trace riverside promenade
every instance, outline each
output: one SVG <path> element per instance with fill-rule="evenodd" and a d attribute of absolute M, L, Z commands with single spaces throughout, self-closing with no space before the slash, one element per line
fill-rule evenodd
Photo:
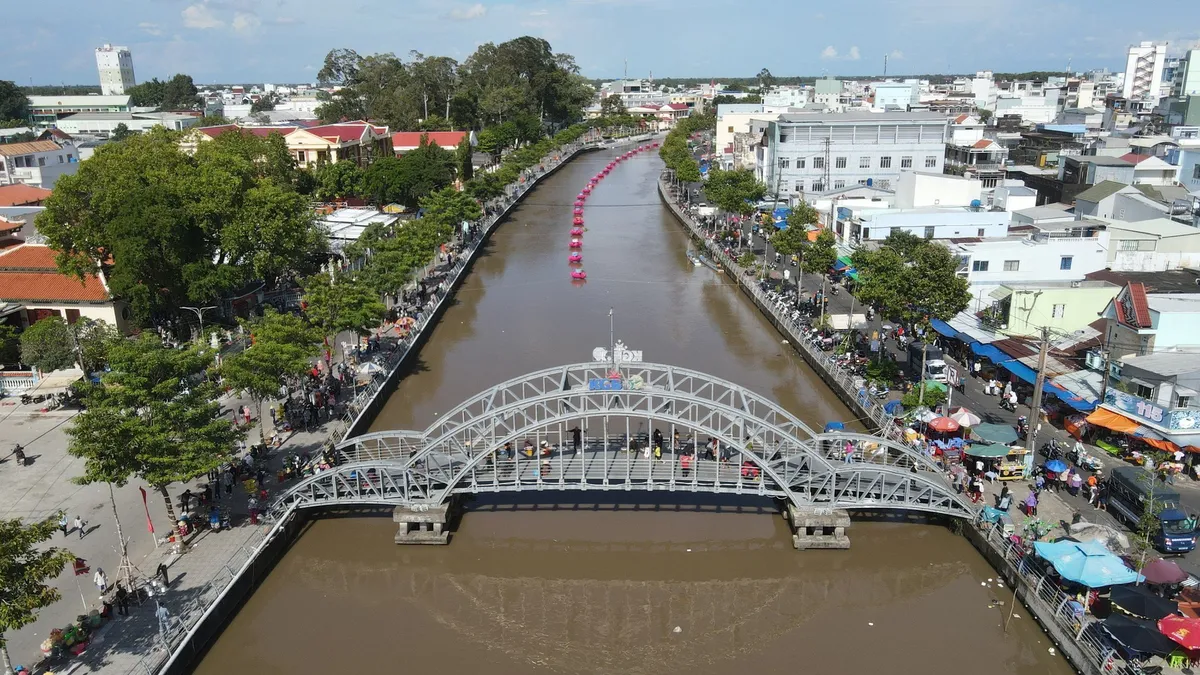
<path fill-rule="evenodd" d="M 1056 584 L 1033 569 L 1024 558 L 1030 554 L 1028 548 L 987 523 L 957 521 L 951 525 L 966 537 L 998 572 L 996 591 L 1007 604 L 1019 599 L 1033 619 L 1038 622 L 1059 651 L 1077 671 L 1086 675 L 1136 675 L 1135 667 L 1126 663 L 1087 626 L 1096 619 L 1089 615 L 1079 619 L 1070 611 L 1068 602 L 1075 599 L 1062 593 Z M 818 350 L 799 335 L 790 321 L 775 308 L 758 286 L 757 280 L 708 237 L 703 227 L 680 206 L 671 185 L 660 177 L 658 188 L 660 198 L 679 222 L 740 290 L 750 298 L 776 329 L 863 423 L 880 435 L 899 440 L 902 436 L 901 428 L 883 408 L 882 402 L 873 401 L 867 394 L 863 378 L 850 375 L 836 365 L 834 354 Z M 1042 492 L 1039 500 L 1038 519 L 1052 527 L 1043 540 L 1065 535 L 1062 525 L 1071 523 L 1075 510 L 1056 493 Z M 1029 519 L 1014 506 L 1010 510 L 1016 534 L 1021 536 Z M 1026 482 L 1009 482 L 1015 505 L 1023 500 L 1030 488 Z M 1001 483 L 986 485 L 983 504 L 995 505 Z M 1001 592 L 1003 588 L 1011 589 L 1011 594 Z"/>
<path fill-rule="evenodd" d="M 86 610 L 99 607 L 99 594 L 89 575 L 75 578 L 69 568 L 55 581 L 63 599 L 40 613 L 38 621 L 6 636 L 14 665 L 23 665 L 35 672 L 88 672 L 153 674 L 163 672 L 186 672 L 206 644 L 218 634 L 225 620 L 266 574 L 303 523 L 289 515 L 272 522 L 248 523 L 245 495 L 238 489 L 225 503 L 231 507 L 235 527 L 221 532 L 202 531 L 189 540 L 186 553 L 177 554 L 146 532 L 146 510 L 160 526 L 166 519 L 161 497 L 151 491 L 145 508 L 134 484 L 117 490 L 118 511 L 134 565 L 147 578 L 163 565 L 170 580 L 166 594 L 130 608 L 130 614 L 105 623 L 83 655 L 58 664 L 40 663 L 37 646 L 53 627 L 64 626 Z M 103 567 L 112 585 L 117 579 L 119 559 L 106 487 L 73 485 L 70 480 L 82 472 L 82 462 L 68 455 L 66 431 L 76 410 L 45 411 L 7 399 L 0 416 L 32 459 L 30 466 L 18 468 L 11 461 L 0 464 L 0 516 L 39 519 L 61 509 L 71 518 L 80 514 L 88 524 L 86 535 L 56 536 L 50 543 L 66 548 L 87 561 L 93 571 Z M 523 181 L 510 186 L 504 195 L 486 205 L 492 213 L 477 223 L 478 236 L 461 243 L 452 266 L 436 260 L 424 273 L 436 272 L 443 280 L 430 294 L 431 304 L 405 338 L 396 341 L 383 369 L 345 405 L 344 414 L 311 431 L 292 433 L 274 453 L 271 468 L 276 470 L 285 455 L 308 453 L 315 456 L 323 448 L 365 428 L 390 391 L 408 359 L 416 355 L 488 237 L 533 186 L 579 154 L 599 148 L 599 139 L 586 137 L 549 155 L 540 165 L 523 172 Z M 229 395 L 221 400 L 229 414 L 250 401 Z M 161 628 L 154 612 L 160 602 L 170 616 Z M 197 483 L 176 486 L 176 492 L 197 488 Z"/>

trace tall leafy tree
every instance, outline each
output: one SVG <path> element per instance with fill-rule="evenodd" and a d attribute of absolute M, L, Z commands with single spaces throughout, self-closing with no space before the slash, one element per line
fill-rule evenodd
<path fill-rule="evenodd" d="M 745 169 L 724 170 L 711 168 L 704 189 L 709 201 L 728 213 L 747 215 L 754 211 L 756 202 L 764 197 L 767 187 L 756 179 L 753 172 Z"/>
<path fill-rule="evenodd" d="M 314 178 L 316 182 L 315 196 L 322 201 L 334 201 L 361 194 L 363 175 L 362 169 L 355 162 L 345 161 L 323 164 L 317 167 L 314 172 Z"/>
<path fill-rule="evenodd" d="M 601 104 L 601 115 L 606 116 L 617 116 L 627 114 L 627 109 L 622 99 L 619 95 L 613 94 L 602 99 Z"/>
<path fill-rule="evenodd" d="M 52 538 L 58 529 L 55 516 L 41 522 L 26 525 L 18 519 L 0 519 L 0 659 L 5 673 L 13 673 L 13 667 L 7 648 L 5 635 L 35 621 L 39 610 L 57 602 L 62 595 L 51 584 L 74 557 L 70 552 L 56 547 L 43 547 L 44 543 Z"/>
<path fill-rule="evenodd" d="M 45 372 L 68 368 L 75 365 L 77 356 L 70 328 L 60 317 L 52 316 L 38 321 L 26 329 L 20 336 L 21 361 L 36 368 L 40 371 Z"/>
<path fill-rule="evenodd" d="M 859 273 L 856 295 L 860 300 L 883 308 L 889 315 L 898 316 L 907 321 L 924 321 L 927 317 L 948 320 L 968 306 L 970 299 L 967 280 L 957 274 L 958 261 L 945 246 L 918 237 L 892 235 L 875 251 L 855 250 L 852 260 Z"/>
<path fill-rule="evenodd" d="M 458 179 L 463 182 L 469 181 L 473 176 L 474 169 L 473 164 L 473 149 L 470 142 L 469 133 L 462 138 L 455 150 L 455 160 Z"/>
<path fill-rule="evenodd" d="M 29 117 L 29 100 L 24 91 L 12 81 L 6 80 L 0 80 L 0 120 L 17 120 L 26 121 Z"/>
<path fill-rule="evenodd" d="M 281 383 L 302 375 L 311 365 L 311 359 L 319 354 L 321 337 L 319 330 L 297 315 L 275 312 L 269 308 L 261 318 L 241 322 L 252 338 L 251 347 L 225 359 L 221 367 L 221 373 L 226 383 L 234 389 L 247 392 L 259 413 L 260 443 L 267 441 L 261 413 L 263 401 L 277 396 Z"/>
<path fill-rule="evenodd" d="M 82 318 L 69 328 L 74 332 L 74 343 L 77 349 L 80 364 L 86 374 L 102 371 L 108 364 L 108 354 L 117 345 L 125 339 L 115 326 L 104 321 Z"/>
<path fill-rule="evenodd" d="M 305 314 L 333 344 L 338 334 L 344 331 L 352 332 L 359 336 L 367 335 L 373 329 L 378 327 L 386 310 L 377 292 L 357 278 L 343 272 L 336 275 L 320 273 L 307 278 L 303 282 Z"/>
<path fill-rule="evenodd" d="M 365 195 L 376 204 L 396 202 L 409 206 L 417 206 L 421 199 L 433 192 L 452 183 L 454 178 L 454 155 L 434 143 L 430 143 L 427 136 L 422 136 L 419 147 L 398 158 L 383 158 L 374 162 L 365 170 L 362 182 L 362 188 Z"/>
<path fill-rule="evenodd" d="M 121 486 L 135 475 L 161 494 L 173 528 L 178 519 L 168 489 L 172 484 L 193 480 L 221 466 L 229 458 L 234 444 L 242 435 L 222 414 L 217 385 L 206 375 L 213 362 L 213 353 L 199 345 L 182 350 L 165 347 L 155 334 L 144 333 L 136 339 L 121 342 L 108 352 L 110 371 L 102 375 L 101 384 L 84 390 L 84 408 L 68 430 L 70 454 L 85 460 L 84 473 L 76 480 L 84 484 L 100 482 Z"/>
<path fill-rule="evenodd" d="M 6 324 L 0 324 L 0 365 L 17 365 L 20 361 L 20 345 L 19 336 L 15 328 Z"/>
<path fill-rule="evenodd" d="M 478 203 L 470 196 L 451 187 L 447 187 L 431 194 L 421 201 L 421 206 L 424 212 L 423 219 L 430 220 L 456 229 L 465 221 L 475 221 L 482 217 L 482 210 Z"/>

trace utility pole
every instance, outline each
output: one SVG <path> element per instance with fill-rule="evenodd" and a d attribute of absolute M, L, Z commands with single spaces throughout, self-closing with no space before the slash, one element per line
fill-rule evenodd
<path fill-rule="evenodd" d="M 918 375 L 919 396 L 918 401 L 918 406 L 923 405 L 924 394 L 926 389 L 925 384 L 925 373 L 928 342 L 923 342 L 922 351 L 922 359 L 921 368 Z"/>
<path fill-rule="evenodd" d="M 1109 383 L 1111 354 L 1111 350 L 1106 347 L 1103 354 L 1104 358 L 1102 372 L 1102 384 L 1100 394 L 1100 402 L 1103 403 L 1106 396 Z"/>
<path fill-rule="evenodd" d="M 831 178 L 831 149 L 832 139 L 828 137 L 823 141 L 824 149 L 824 171 L 822 179 L 823 185 L 823 191 L 827 191 L 832 189 Z"/>
<path fill-rule="evenodd" d="M 1035 380 L 1035 387 L 1032 399 L 1028 434 L 1029 444 L 1027 450 L 1031 452 L 1036 452 L 1036 442 L 1038 431 L 1040 427 L 1040 407 L 1042 399 L 1042 391 L 1045 379 L 1045 369 L 1049 340 L 1049 327 L 1042 327 L 1042 338 L 1039 355 L 1037 373 Z"/>

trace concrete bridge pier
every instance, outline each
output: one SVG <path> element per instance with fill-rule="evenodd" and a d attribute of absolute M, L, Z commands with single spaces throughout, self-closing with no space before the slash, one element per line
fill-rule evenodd
<path fill-rule="evenodd" d="M 787 505 L 786 517 L 793 527 L 793 545 L 796 550 L 821 549 L 850 549 L 850 541 L 845 532 L 852 522 L 846 510 L 818 507 L 809 507 L 799 508 L 792 504 Z"/>
<path fill-rule="evenodd" d="M 452 513 L 452 503 L 444 504 L 406 504 L 395 507 L 393 511 L 393 521 L 398 524 L 398 530 L 395 536 L 395 544 L 406 544 L 447 545 L 449 536 L 448 524 Z"/>

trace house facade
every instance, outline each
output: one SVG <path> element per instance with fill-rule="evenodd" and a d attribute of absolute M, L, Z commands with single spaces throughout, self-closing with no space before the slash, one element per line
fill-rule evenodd
<path fill-rule="evenodd" d="M 392 138 L 386 127 L 362 122 L 347 122 L 306 128 L 294 126 L 277 127 L 226 125 L 196 128 L 181 140 L 180 145 L 185 151 L 194 152 L 200 143 L 211 140 L 224 133 L 238 131 L 266 137 L 272 134 L 281 134 L 289 152 L 301 168 L 309 168 L 320 164 L 350 161 L 360 166 L 366 166 L 377 158 L 393 156 Z"/>
<path fill-rule="evenodd" d="M 0 144 L 0 185 L 24 184 L 45 189 L 52 189 L 60 176 L 76 173 L 79 165 L 77 150 L 71 144 L 61 145 L 57 142 L 46 140 L 18 143 Z"/>
<path fill-rule="evenodd" d="M 82 318 L 105 322 L 127 333 L 132 316 L 127 305 L 111 297 L 103 274 L 100 270 L 82 280 L 74 276 L 60 273 L 55 264 L 55 252 L 47 246 L 23 243 L 0 250 L 0 323 L 23 329 L 44 318 L 57 316 L 72 324 Z"/>

